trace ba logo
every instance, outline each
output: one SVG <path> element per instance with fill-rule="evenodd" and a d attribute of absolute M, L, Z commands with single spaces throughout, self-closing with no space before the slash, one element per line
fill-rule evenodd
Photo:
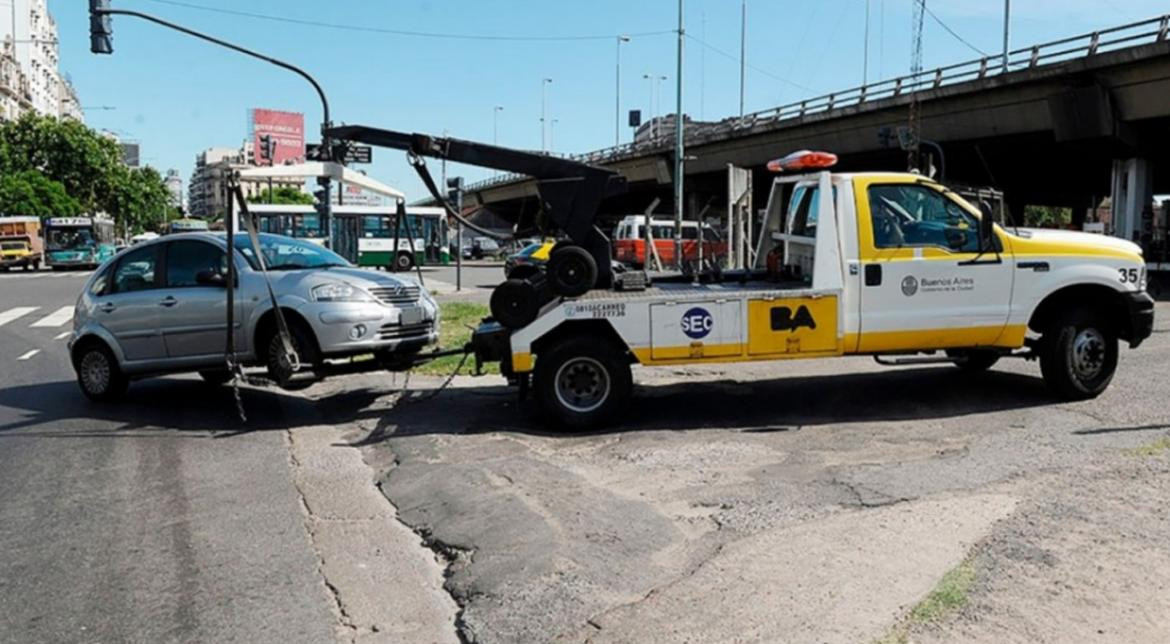
<path fill-rule="evenodd" d="M 902 280 L 901 289 L 905 296 L 912 296 L 918 291 L 918 280 L 912 276 L 907 276 Z"/>
<path fill-rule="evenodd" d="M 806 306 L 800 306 L 794 315 L 792 311 L 789 307 L 775 307 L 771 309 L 771 327 L 773 331 L 796 331 L 802 327 L 806 327 L 811 330 L 816 330 L 816 324 L 814 319 Z"/>
<path fill-rule="evenodd" d="M 700 339 L 705 337 L 709 334 L 713 327 L 713 319 L 710 313 L 706 310 L 700 307 L 696 307 L 687 311 L 684 315 L 681 321 L 681 326 L 684 333 L 689 337 L 693 339 Z"/>

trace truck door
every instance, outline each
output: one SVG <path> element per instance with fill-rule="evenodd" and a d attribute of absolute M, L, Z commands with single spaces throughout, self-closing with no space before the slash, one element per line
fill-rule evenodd
<path fill-rule="evenodd" d="M 978 218 L 935 186 L 911 178 L 855 180 L 856 201 L 858 206 L 861 280 L 859 353 L 995 345 L 1003 334 L 1010 309 L 1013 275 L 1009 247 L 1002 253 L 979 254 Z"/>

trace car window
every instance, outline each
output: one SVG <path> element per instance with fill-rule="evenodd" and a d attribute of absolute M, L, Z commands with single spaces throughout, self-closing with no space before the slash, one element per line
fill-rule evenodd
<path fill-rule="evenodd" d="M 101 295 L 105 293 L 109 285 L 109 279 L 112 269 L 112 265 L 108 265 L 98 273 L 90 286 L 89 291 L 92 295 Z"/>
<path fill-rule="evenodd" d="M 672 239 L 674 236 L 673 231 L 673 227 L 669 225 L 652 225 L 651 230 L 652 234 L 655 239 Z"/>
<path fill-rule="evenodd" d="M 868 189 L 874 241 L 876 248 L 923 247 L 933 246 L 956 252 L 975 252 L 979 251 L 978 219 L 939 191 L 921 185 L 903 184 L 899 185 L 874 185 Z"/>
<path fill-rule="evenodd" d="M 684 226 L 682 230 L 682 238 L 686 240 L 698 240 L 698 227 Z"/>
<path fill-rule="evenodd" d="M 222 249 L 203 241 L 183 240 L 169 243 L 167 247 L 166 282 L 169 287 L 182 287 L 199 286 L 196 277 L 201 271 L 209 271 L 223 275 L 227 274 L 226 254 Z"/>
<path fill-rule="evenodd" d="M 118 263 L 114 273 L 113 286 L 113 292 L 121 293 L 145 290 L 155 288 L 156 247 L 152 245 L 131 251 L 124 255 Z"/>
<path fill-rule="evenodd" d="M 268 269 L 277 271 L 350 265 L 345 259 L 320 245 L 307 241 L 277 235 L 259 234 L 260 250 L 263 254 Z M 246 259 L 254 270 L 259 268 L 249 235 L 240 234 L 235 237 L 234 246 Z"/>

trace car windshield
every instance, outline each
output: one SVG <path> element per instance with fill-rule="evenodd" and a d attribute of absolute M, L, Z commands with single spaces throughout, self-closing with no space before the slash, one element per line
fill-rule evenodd
<path fill-rule="evenodd" d="M 0 250 L 23 250 L 26 248 L 26 244 L 23 242 L 0 242 Z"/>
<path fill-rule="evenodd" d="M 50 230 L 48 238 L 48 245 L 50 249 L 58 250 L 62 250 L 86 247 L 93 244 L 94 241 L 91 230 L 83 228 L 59 228 Z"/>
<path fill-rule="evenodd" d="M 259 234 L 260 249 L 263 254 L 266 266 L 269 270 L 278 271 L 351 266 L 345 259 L 320 245 L 308 241 L 270 234 Z M 249 235 L 239 234 L 235 238 L 235 246 L 247 260 L 254 270 L 259 268 Z"/>

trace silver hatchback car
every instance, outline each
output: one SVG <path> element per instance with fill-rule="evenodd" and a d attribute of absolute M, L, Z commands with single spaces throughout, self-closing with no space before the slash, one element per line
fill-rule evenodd
<path fill-rule="evenodd" d="M 195 233 L 168 236 L 129 248 L 103 264 L 89 279 L 75 306 L 69 350 L 82 392 L 93 400 L 111 400 L 123 394 L 130 380 L 156 375 L 195 371 L 210 383 L 221 384 L 232 378 L 225 366 L 226 336 L 226 234 Z M 325 360 L 372 353 L 384 364 L 392 364 L 438 341 L 439 308 L 429 293 L 412 279 L 355 268 L 340 256 L 312 242 L 263 233 L 258 237 L 272 286 L 290 329 L 292 343 L 306 370 L 322 366 Z M 266 366 L 272 379 L 285 385 L 289 375 L 270 297 L 248 236 L 240 235 L 235 238 L 238 282 L 235 298 L 235 351 L 241 364 Z"/>

